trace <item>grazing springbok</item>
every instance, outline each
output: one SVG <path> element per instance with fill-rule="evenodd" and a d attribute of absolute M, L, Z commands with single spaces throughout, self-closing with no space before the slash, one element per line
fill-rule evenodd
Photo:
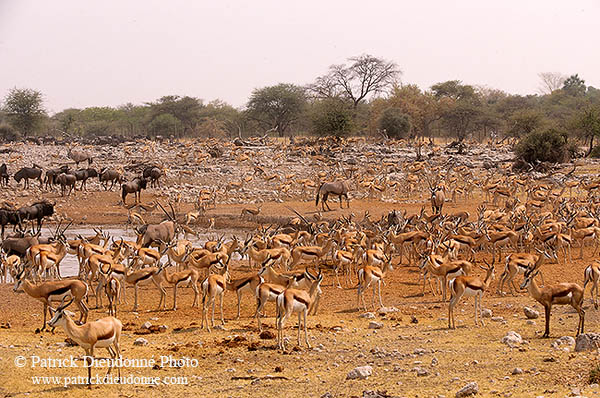
<path fill-rule="evenodd" d="M 529 268 L 525 273 L 525 279 L 521 285 L 521 289 L 527 288 L 530 295 L 537 301 L 545 307 L 545 331 L 542 337 L 545 338 L 549 337 L 550 331 L 550 321 L 552 305 L 570 305 L 579 313 L 579 319 L 576 336 L 584 332 L 584 321 L 585 313 L 582 307 L 584 298 L 584 291 L 577 283 L 561 283 L 541 288 L 539 288 L 534 278 L 538 274 L 539 270 L 536 266 Z"/>
<path fill-rule="evenodd" d="M 78 326 L 71 318 L 70 312 L 65 310 L 73 301 L 72 299 L 64 305 L 64 298 L 60 306 L 55 310 L 51 308 L 49 309 L 54 314 L 48 325 L 52 327 L 60 326 L 64 329 L 70 339 L 74 341 L 85 350 L 86 354 L 85 358 L 88 371 L 87 385 L 91 385 L 91 370 L 93 362 L 95 348 L 106 348 L 112 360 L 109 364 L 109 368 L 106 377 L 110 374 L 114 362 L 120 355 L 119 341 L 122 330 L 122 322 L 111 316 L 107 317 Z M 120 367 L 118 367 L 118 374 L 120 380 Z"/>
<path fill-rule="evenodd" d="M 487 272 L 483 282 L 479 276 L 472 276 L 460 275 L 450 281 L 450 289 L 451 295 L 449 305 L 449 315 L 448 319 L 449 323 L 449 329 L 455 329 L 454 308 L 459 301 L 463 296 L 467 297 L 474 296 L 475 300 L 474 309 L 475 307 L 475 324 L 478 325 L 478 314 L 481 319 L 481 325 L 484 324 L 483 320 L 481 302 L 484 294 L 494 277 L 494 259 L 491 265 L 484 261 L 487 267 L 479 266 Z"/>
<path fill-rule="evenodd" d="M 340 204 L 340 208 L 344 207 L 343 206 L 342 198 L 346 198 L 348 209 L 349 207 L 349 201 L 348 194 L 349 190 L 346 181 L 336 181 L 334 182 L 325 182 L 321 183 L 317 192 L 315 204 L 317 207 L 319 202 L 320 198 L 322 198 L 321 202 L 322 204 L 322 210 L 325 211 L 325 206 L 327 206 L 327 209 L 331 211 L 331 209 L 327 203 L 328 195 L 334 195 L 339 197 Z"/>

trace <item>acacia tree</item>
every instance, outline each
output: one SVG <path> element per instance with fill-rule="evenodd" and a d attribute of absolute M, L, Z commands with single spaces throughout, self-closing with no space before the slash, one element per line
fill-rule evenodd
<path fill-rule="evenodd" d="M 538 91 L 541 95 L 550 94 L 554 91 L 562 88 L 564 83 L 566 79 L 566 76 L 560 73 L 556 72 L 544 72 L 537 74 L 540 79 L 540 85 Z"/>
<path fill-rule="evenodd" d="M 303 113 L 307 105 L 307 101 L 304 88 L 293 84 L 286 84 L 282 83 L 277 85 L 254 90 L 252 93 L 248 103 L 246 113 L 248 117 L 259 123 L 263 128 L 275 130 L 280 137 L 284 136 L 285 132 L 297 121 Z"/>
<path fill-rule="evenodd" d="M 43 96 L 41 92 L 31 89 L 24 89 L 12 88 L 4 99 L 4 110 L 10 123 L 17 131 L 26 136 L 35 132 L 40 128 L 42 122 L 46 116 L 46 112 L 43 105 Z"/>
<path fill-rule="evenodd" d="M 349 58 L 349 64 L 334 65 L 330 66 L 329 71 L 326 75 L 317 78 L 314 84 L 310 85 L 309 88 L 318 98 L 345 97 L 352 101 L 355 110 L 361 102 L 371 95 L 383 92 L 391 88 L 397 80 L 401 72 L 396 63 L 366 54 L 360 56 Z"/>

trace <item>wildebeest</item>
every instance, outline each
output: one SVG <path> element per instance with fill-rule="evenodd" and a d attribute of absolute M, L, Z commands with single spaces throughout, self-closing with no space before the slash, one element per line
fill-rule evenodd
<path fill-rule="evenodd" d="M 45 200 L 43 201 L 37 202 L 29 206 L 24 206 L 18 209 L 17 210 L 19 217 L 21 222 L 29 220 L 37 220 L 38 231 L 41 231 L 42 221 L 44 217 L 52 216 L 54 213 L 54 204 L 53 204 Z"/>
<path fill-rule="evenodd" d="M 57 185 L 58 183 L 61 187 L 61 196 L 64 196 L 66 188 L 68 187 L 69 191 L 68 192 L 69 197 L 72 191 L 75 186 L 77 180 L 76 176 L 72 174 L 62 173 L 60 175 L 56 176 L 55 181 Z"/>
<path fill-rule="evenodd" d="M 162 170 L 157 166 L 149 166 L 143 169 L 143 178 L 149 179 L 151 183 L 151 187 L 156 187 L 156 186 L 160 187 L 159 179 L 163 174 Z"/>
<path fill-rule="evenodd" d="M 9 180 L 9 175 L 7 171 L 7 166 L 4 162 L 0 167 L 0 185 L 3 186 L 8 186 Z"/>
<path fill-rule="evenodd" d="M 24 167 L 15 173 L 14 178 L 17 183 L 20 183 L 21 180 L 24 179 L 24 189 L 29 187 L 29 179 L 38 179 L 40 183 L 40 188 L 42 188 L 43 184 L 41 176 L 42 174 L 42 169 L 37 167 Z"/>
<path fill-rule="evenodd" d="M 108 190 L 108 181 L 112 182 L 111 183 L 110 188 L 111 192 L 115 183 L 115 182 L 122 183 L 124 182 L 122 175 L 119 171 L 112 169 L 103 168 L 98 175 L 100 183 L 104 186 L 105 190 Z"/>
<path fill-rule="evenodd" d="M 132 181 L 122 184 L 122 200 L 124 205 L 127 194 L 131 193 L 135 193 L 135 199 L 136 203 L 141 201 L 141 190 L 146 189 L 147 185 L 147 179 L 138 177 L 137 177 Z"/>
<path fill-rule="evenodd" d="M 324 212 L 326 205 L 328 210 L 332 210 L 327 203 L 328 195 L 335 195 L 339 197 L 340 204 L 340 208 L 343 208 L 342 201 L 342 197 L 346 198 L 348 209 L 349 207 L 349 203 L 348 194 L 349 190 L 346 182 L 342 181 L 337 181 L 333 182 L 325 182 L 321 184 L 317 192 L 316 200 L 315 205 L 318 206 L 319 198 L 322 197 L 322 208 Z"/>
<path fill-rule="evenodd" d="M 15 210 L 3 208 L 4 209 L 0 209 L 0 213 L 1 235 L 4 240 L 5 225 L 11 224 L 15 227 L 20 224 L 19 213 Z"/>
<path fill-rule="evenodd" d="M 97 177 L 98 175 L 97 171 L 95 169 L 91 168 L 86 168 L 88 169 L 80 169 L 76 171 L 71 171 L 73 172 L 69 173 L 75 176 L 77 181 L 82 181 L 81 188 L 82 191 L 86 186 L 87 179 L 91 177 Z"/>
<path fill-rule="evenodd" d="M 49 185 L 51 188 L 54 184 L 58 184 L 57 180 L 56 182 L 56 177 L 62 173 L 68 173 L 69 171 L 69 166 L 64 165 L 58 168 L 50 169 L 46 171 L 45 180 L 45 189 L 48 189 Z"/>

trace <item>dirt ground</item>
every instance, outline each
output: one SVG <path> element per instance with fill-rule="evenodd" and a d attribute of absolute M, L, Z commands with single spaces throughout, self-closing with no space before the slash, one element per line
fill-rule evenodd
<path fill-rule="evenodd" d="M 506 297 L 496 294 L 496 282 L 484 298 L 482 307 L 492 309 L 494 319 L 485 319 L 485 327 L 475 327 L 473 319 L 473 299 L 463 299 L 456 310 L 458 329 L 447 330 L 447 305 L 428 291 L 423 297 L 420 274 L 415 264 L 397 264 L 397 258 L 383 288 L 383 303 L 398 311 L 375 315 L 374 319 L 361 318 L 356 303 L 356 289 L 352 286 L 336 289 L 332 273 L 326 274 L 319 314 L 308 319 L 311 349 L 296 346 L 296 319 L 289 319 L 285 331 L 291 351 L 285 354 L 275 348 L 275 338 L 260 338 L 254 318 L 255 299 L 245 296 L 242 303 L 242 318 L 235 321 L 236 297 L 228 291 L 224 303 L 226 323 L 223 330 L 200 331 L 201 308 L 191 308 L 193 293 L 191 289 L 179 289 L 178 311 L 155 311 L 159 298 L 155 287 L 141 289 L 141 311 L 132 313 L 133 291 L 128 289 L 128 303 L 120 306 L 118 316 L 125 326 L 121 341 L 123 357 L 161 361 L 167 357 L 185 362 L 186 358 L 198 361 L 160 366 L 122 368 L 121 376 L 159 377 L 162 381 L 157 385 L 129 384 L 64 387 L 64 378 L 88 374 L 79 360 L 78 368 L 33 367 L 35 358 L 57 359 L 83 355 L 82 348 L 65 346 L 65 331 L 34 333 L 42 324 L 41 305 L 23 293 L 13 293 L 11 284 L 0 285 L 0 395 L 43 397 L 67 393 L 79 396 L 181 396 L 198 395 L 227 396 L 362 397 L 368 391 L 379 391 L 381 396 L 431 397 L 452 396 L 468 382 L 478 382 L 480 396 L 562 396 L 571 395 L 600 396 L 600 387 L 588 384 L 589 370 L 598 363 L 598 353 L 556 349 L 551 344 L 560 336 L 575 336 L 578 315 L 568 307 L 554 307 L 550 339 L 541 339 L 544 324 L 542 307 L 524 293 Z M 70 203 L 57 197 L 59 213 L 68 214 L 77 223 L 96 225 L 122 225 L 127 217 L 116 192 L 79 193 L 77 202 Z M 409 213 L 418 211 L 423 201 L 408 205 L 362 200 L 351 202 L 351 208 L 322 214 L 329 219 L 352 213 L 360 219 L 367 209 L 375 220 L 392 209 L 406 209 Z M 590 247 L 583 258 L 568 264 L 546 264 L 543 271 L 546 283 L 568 281 L 582 283 L 584 269 L 592 259 Z M 207 214 L 215 218 L 215 228 L 251 229 L 256 222 L 239 218 L 242 205 L 220 205 Z M 261 216 L 294 216 L 287 206 L 309 216 L 315 213 L 314 202 L 264 203 Z M 598 330 L 598 311 L 591 307 L 589 293 L 586 299 L 586 332 Z M 345 380 L 349 371 L 363 365 L 371 365 L 374 373 L 365 380 Z M 526 341 L 512 349 L 500 340 L 509 331 L 516 331 Z M 141 324 L 167 325 L 166 332 L 141 335 Z M 467 210 L 473 213 L 479 201 L 470 203 L 448 204 L 444 211 Z M 524 305 L 541 311 L 541 318 L 527 322 L 523 312 Z M 243 261 L 234 263 L 233 278 L 252 272 Z M 274 337 L 273 304 L 268 304 L 266 324 Z M 106 316 L 106 309 L 90 311 L 90 320 Z M 148 346 L 134 346 L 132 342 L 141 336 L 149 341 Z M 384 326 L 377 330 L 368 328 L 371 321 L 381 322 Z M 154 200 L 152 193 L 143 193 L 143 202 Z M 98 367 L 91 372 L 103 376 L 107 369 Z M 29 202 L 33 195 L 20 197 L 15 202 Z M 38 376 L 59 377 L 63 379 L 33 380 Z M 16 366 L 20 355 L 25 359 L 23 368 Z M 496 264 L 496 281 L 504 265 Z M 162 218 L 157 210 L 147 221 Z M 168 290 L 168 304 L 172 304 L 172 292 Z M 181 205 L 180 213 L 190 210 Z M 106 357 L 105 349 L 97 354 Z"/>

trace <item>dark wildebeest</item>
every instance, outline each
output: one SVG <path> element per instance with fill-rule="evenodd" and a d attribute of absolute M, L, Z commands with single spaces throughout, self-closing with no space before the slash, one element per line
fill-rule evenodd
<path fill-rule="evenodd" d="M 31 220 L 33 223 L 33 220 L 37 220 L 37 232 L 41 231 L 43 217 L 53 216 L 54 212 L 54 204 L 53 204 L 45 200 L 43 201 L 37 202 L 29 206 L 23 206 L 17 210 L 21 222 Z"/>
<path fill-rule="evenodd" d="M 68 195 L 70 196 L 71 193 L 75 186 L 77 180 L 75 175 L 72 174 L 62 173 L 60 175 L 56 176 L 55 181 L 55 183 L 60 185 L 61 189 L 61 196 L 64 196 L 65 192 L 68 186 Z"/>
<path fill-rule="evenodd" d="M 127 203 L 125 202 L 127 194 L 131 193 L 135 193 L 135 199 L 136 203 L 141 202 L 141 190 L 146 189 L 147 185 L 147 180 L 144 178 L 137 177 L 132 181 L 122 184 L 122 200 L 124 205 Z"/>
<path fill-rule="evenodd" d="M 8 186 L 9 182 L 9 175 L 7 171 L 7 166 L 4 162 L 0 167 L 0 185 L 3 186 Z"/>
<path fill-rule="evenodd" d="M 110 189 L 112 192 L 115 182 L 122 183 L 124 182 L 123 178 L 120 172 L 116 170 L 112 169 L 103 168 L 98 175 L 100 183 L 104 186 L 105 190 L 108 190 L 108 182 L 111 182 Z"/>
<path fill-rule="evenodd" d="M 71 174 L 75 176 L 77 181 L 82 181 L 82 183 L 80 189 L 83 190 L 84 188 L 87 189 L 86 185 L 87 179 L 93 177 L 97 177 L 98 175 L 97 171 L 95 169 L 91 168 L 86 168 L 88 169 L 78 169 L 80 170 L 70 172 L 70 175 Z"/>
<path fill-rule="evenodd" d="M 14 178 L 19 184 L 22 179 L 24 179 L 24 189 L 29 187 L 29 179 L 38 179 L 40 183 L 40 188 L 44 187 L 43 186 L 43 182 L 41 177 L 42 173 L 42 169 L 35 167 L 25 167 L 21 169 L 16 173 L 15 172 Z"/>
<path fill-rule="evenodd" d="M 3 240 L 4 238 L 5 226 L 9 224 L 13 224 L 13 229 L 20 224 L 19 213 L 15 210 L 3 208 L 4 209 L 0 209 L 0 213 L 1 235 Z"/>
<path fill-rule="evenodd" d="M 156 187 L 156 186 L 160 187 L 159 179 L 163 174 L 162 170 L 157 166 L 147 166 L 143 171 L 143 178 L 149 179 L 151 183 L 151 187 Z"/>
<path fill-rule="evenodd" d="M 50 169 L 46 171 L 45 180 L 45 189 L 48 189 L 48 187 L 52 188 L 53 185 L 58 184 L 57 180 L 56 182 L 56 177 L 62 173 L 68 173 L 69 171 L 69 166 L 64 165 L 66 166 L 61 166 L 60 168 Z"/>
<path fill-rule="evenodd" d="M 328 210 L 332 210 L 327 203 L 328 195 L 335 195 L 339 197 L 340 204 L 340 208 L 343 208 L 342 201 L 342 197 L 346 198 L 348 208 L 349 208 L 348 189 L 346 182 L 342 181 L 337 181 L 333 182 L 325 182 L 321 184 L 317 192 L 316 200 L 315 205 L 318 206 L 319 198 L 322 197 L 322 208 L 324 212 L 326 205 Z"/>

